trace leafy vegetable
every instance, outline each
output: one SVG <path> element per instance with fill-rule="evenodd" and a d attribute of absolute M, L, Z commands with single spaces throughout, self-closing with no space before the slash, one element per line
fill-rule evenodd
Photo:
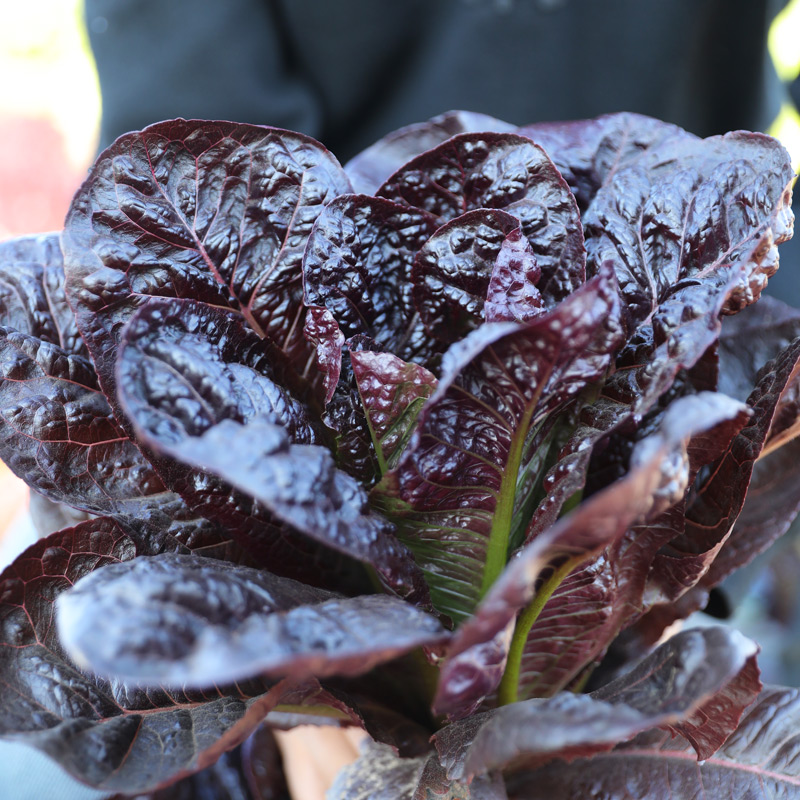
<path fill-rule="evenodd" d="M 758 297 L 778 265 L 777 246 L 791 236 L 791 170 L 786 152 L 771 138 L 743 132 L 702 140 L 669 124 L 632 114 L 517 128 L 481 114 L 454 112 L 391 134 L 342 168 L 325 147 L 301 134 L 257 125 L 175 120 L 124 136 L 100 156 L 74 200 L 63 232 L 0 243 L 0 457 L 41 496 L 92 518 L 43 538 L 0 574 L 0 735 L 28 741 L 89 785 L 134 796 L 277 797 L 286 789 L 270 731 L 309 722 L 363 727 L 373 739 L 358 761 L 340 774 L 329 796 L 348 800 L 592 796 L 745 796 L 756 784 L 784 797 L 799 795 L 791 731 L 797 726 L 796 691 L 760 688 L 755 644 L 729 629 L 686 630 L 652 649 L 665 627 L 701 605 L 710 589 L 785 532 L 800 508 L 796 469 L 800 424 L 800 312 Z"/>

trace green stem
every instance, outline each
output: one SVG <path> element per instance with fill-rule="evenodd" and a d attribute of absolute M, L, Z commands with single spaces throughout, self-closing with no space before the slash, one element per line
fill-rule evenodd
<path fill-rule="evenodd" d="M 535 405 L 533 402 L 523 417 L 512 440 L 493 517 L 488 543 L 480 593 L 482 599 L 505 568 L 507 562 L 509 541 L 511 533 L 518 478 L 526 436 Z"/>
<path fill-rule="evenodd" d="M 498 701 L 500 706 L 518 702 L 518 687 L 520 675 L 522 658 L 529 633 L 550 598 L 569 573 L 577 566 L 581 559 L 574 558 L 567 560 L 564 564 L 557 568 L 545 582 L 529 604 L 522 612 L 517 620 L 509 651 L 506 668 L 498 690 Z"/>

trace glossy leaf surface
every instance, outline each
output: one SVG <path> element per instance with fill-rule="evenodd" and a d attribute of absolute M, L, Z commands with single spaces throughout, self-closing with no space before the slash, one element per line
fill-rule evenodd
<path fill-rule="evenodd" d="M 403 361 L 392 354 L 362 351 L 351 353 L 350 358 L 360 397 L 368 419 L 371 435 L 384 470 L 396 467 L 411 437 L 419 414 L 425 402 L 436 389 L 437 381 L 433 374 L 421 366 Z"/>
<path fill-rule="evenodd" d="M 687 732 L 693 738 L 692 720 L 701 720 L 719 733 L 720 741 L 711 746 L 697 745 L 697 759 L 709 758 L 735 728 L 744 709 L 754 701 L 761 688 L 754 665 L 757 646 L 737 632 L 719 628 L 685 631 L 673 637 L 625 676 L 589 695 L 562 693 L 552 698 L 532 700 L 505 706 L 493 712 L 476 732 L 469 723 L 463 725 L 466 736 L 462 762 L 451 757 L 449 774 L 454 777 L 468 777 L 494 769 L 537 766 L 555 758 L 567 760 L 608 750 L 646 730 L 656 727 Z M 746 677 L 735 696 L 726 695 L 725 689 L 746 670 Z M 454 731 L 448 731 L 446 745 L 453 751 L 460 723 Z"/>
<path fill-rule="evenodd" d="M 282 689 L 269 694 L 269 686 L 259 681 L 200 692 L 163 688 L 141 689 L 119 682 L 106 682 L 79 669 L 65 654 L 56 634 L 54 605 L 59 595 L 85 575 L 103 566 L 128 561 L 141 553 L 188 551 L 173 538 L 124 528 L 108 519 L 100 518 L 51 535 L 32 546 L 0 575 L 0 632 L 0 667 L 3 714 L 0 735 L 23 740 L 49 755 L 80 780 L 97 787 L 128 792 L 145 791 L 206 766 L 245 738 L 278 700 Z"/>
<path fill-rule="evenodd" d="M 148 686 L 162 683 L 202 688 L 261 675 L 302 679 L 309 676 L 358 675 L 417 646 L 437 644 L 447 635 L 437 620 L 401 600 L 380 595 L 345 598 L 269 573 L 190 555 L 166 554 L 106 567 L 92 573 L 59 598 L 58 621 L 61 642 L 74 659 L 99 674 Z"/>
<path fill-rule="evenodd" d="M 774 245 L 791 236 L 791 173 L 782 147 L 774 140 L 757 134 L 735 133 L 703 140 L 671 139 L 654 148 L 628 168 L 619 171 L 595 198 L 584 218 L 590 271 L 609 259 L 615 264 L 631 327 L 643 322 L 677 289 L 689 281 L 700 281 L 711 286 L 724 280 L 729 265 L 741 264 L 746 270 L 744 281 L 733 302 L 732 311 L 757 300 L 769 276 L 778 268 Z"/>
<path fill-rule="evenodd" d="M 579 213 L 574 199 L 565 182 L 542 149 L 524 137 L 500 133 L 470 134 L 459 135 L 409 161 L 386 181 L 376 193 L 381 196 L 432 213 L 442 224 L 468 211 L 480 208 L 500 209 L 519 219 L 523 232 L 528 239 L 542 271 L 541 290 L 561 300 L 584 282 L 584 245 Z"/>
<path fill-rule="evenodd" d="M 303 262 L 303 276 L 306 305 L 328 308 L 346 339 L 363 333 L 375 340 L 381 348 L 394 352 L 401 357 L 427 351 L 426 344 L 411 298 L 411 268 L 417 253 L 436 227 L 435 219 L 428 213 L 380 198 L 361 195 L 348 195 L 336 199 L 326 206 L 312 230 Z"/>
<path fill-rule="evenodd" d="M 467 111 L 450 111 L 421 123 L 411 124 L 389 134 L 350 160 L 344 167 L 356 191 L 373 195 L 388 177 L 408 161 L 425 151 L 433 148 L 455 135 L 470 132 L 513 132 L 515 126 L 484 114 Z"/>
<path fill-rule="evenodd" d="M 424 245 L 416 257 L 413 273 L 413 300 L 427 331 L 441 341 L 450 344 L 459 340 L 487 320 L 484 307 L 497 260 L 508 237 L 514 232 L 530 247 L 521 232 L 519 221 L 510 214 L 494 210 L 481 209 L 470 211 L 443 225 Z M 542 302 L 537 289 L 527 289 L 533 303 L 541 308 Z M 537 282 L 541 273 L 531 251 Z M 495 286 L 493 298 L 501 292 Z M 514 281 L 509 274 L 507 284 Z M 530 281 L 530 274 L 523 277 Z"/>
<path fill-rule="evenodd" d="M 213 519 L 230 531 L 247 550 L 271 571 L 323 585 L 343 581 L 343 589 L 352 579 L 353 565 L 285 526 L 272 510 L 210 471 L 206 462 L 186 463 L 174 456 L 184 441 L 199 437 L 223 422 L 240 425 L 259 419 L 279 424 L 291 441 L 314 442 L 321 425 L 315 423 L 308 407 L 277 379 L 285 377 L 288 370 L 284 357 L 271 343 L 259 339 L 229 312 L 186 301 L 178 305 L 155 298 L 132 319 L 124 333 L 117 369 L 121 403 L 130 422 L 148 448 L 162 475 L 196 512 Z M 221 436 L 216 439 L 222 451 L 239 458 Z"/>
<path fill-rule="evenodd" d="M 88 357 L 88 353 L 78 332 L 74 317 L 65 299 L 63 260 L 60 245 L 60 234 L 54 233 L 19 238 L 0 243 L 0 317 L 4 326 L 60 347 L 68 353 Z"/>
<path fill-rule="evenodd" d="M 290 353 L 306 347 L 302 339 L 301 258 L 311 227 L 327 201 L 350 190 L 349 182 L 333 155 L 307 136 L 273 128 L 220 122 L 174 120 L 122 137 L 101 155 L 72 204 L 63 237 L 67 278 L 67 294 L 107 392 L 113 390 L 113 350 L 120 328 L 148 297 L 184 298 L 234 310 L 258 335 L 268 335 Z"/>
<path fill-rule="evenodd" d="M 691 139 L 695 137 L 677 126 L 635 113 L 623 112 L 605 115 L 592 119 L 561 122 L 540 122 L 518 128 L 517 133 L 529 137 L 546 151 L 570 187 L 582 211 L 588 207 L 599 189 L 611 181 L 618 170 L 636 160 L 654 146 L 672 138 Z"/>
<path fill-rule="evenodd" d="M 629 471 L 622 479 L 584 501 L 543 535 L 521 549 L 479 605 L 473 617 L 459 629 L 449 649 L 449 659 L 443 670 L 435 704 L 438 710 L 460 716 L 496 688 L 496 672 L 475 668 L 475 648 L 484 647 L 509 625 L 534 596 L 542 574 L 556 559 L 577 559 L 576 564 L 587 563 L 623 536 L 634 523 L 656 517 L 683 496 L 689 477 L 686 449 L 693 434 L 734 418 L 743 423 L 743 405 L 722 395 L 710 394 L 687 398 L 674 406 L 660 430 L 641 442 L 634 453 Z M 557 592 L 544 607 L 542 614 L 530 633 L 532 652 L 522 663 L 520 682 L 524 697 L 536 692 L 546 696 L 564 687 L 608 645 L 622 623 L 615 616 L 626 612 L 629 595 L 618 606 L 616 593 L 620 584 L 614 568 L 601 560 L 589 572 L 565 579 L 560 597 Z M 531 664 L 533 652 L 537 655 L 538 663 Z M 554 639 L 560 643 L 558 647 L 551 646 Z M 543 682 L 543 674 L 553 669 Z M 548 606 L 556 608 L 550 616 Z"/>
<path fill-rule="evenodd" d="M 498 572 L 505 564 L 523 446 L 528 433 L 587 384 L 601 376 L 618 339 L 614 290 L 597 278 L 560 307 L 523 327 L 509 322 L 483 327 L 448 352 L 443 363 L 444 376 L 420 415 L 417 432 L 397 468 L 387 475 L 384 490 L 387 506 L 430 581 L 437 609 L 460 620 L 473 609 L 487 580 L 487 557 Z"/>
<path fill-rule="evenodd" d="M 716 754 L 700 765 L 686 740 L 657 730 L 645 733 L 605 754 L 596 755 L 591 759 L 579 759 L 568 765 L 556 762 L 509 780 L 509 796 L 521 800 L 550 800 L 554 797 L 584 797 L 599 792 L 610 800 L 626 800 L 631 797 L 663 798 L 667 800 L 693 800 L 698 797 L 735 797 L 756 800 L 764 797 L 793 798 L 800 792 L 800 772 L 798 768 L 796 728 L 800 706 L 796 689 L 767 688 L 747 711 L 736 731 Z"/>

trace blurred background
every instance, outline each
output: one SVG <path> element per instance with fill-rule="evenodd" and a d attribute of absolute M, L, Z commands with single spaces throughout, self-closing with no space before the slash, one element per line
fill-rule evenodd
<path fill-rule="evenodd" d="M 266 30 L 267 12 L 246 16 L 253 24 L 228 29 L 234 13 L 250 14 L 246 0 L 216 2 L 173 0 L 29 0 L 23 3 L 1 0 L 0 17 L 0 239 L 61 228 L 71 198 L 99 148 L 126 130 L 171 116 L 230 118 L 304 130 L 325 142 L 343 160 L 390 130 L 457 107 L 481 111 L 521 124 L 547 119 L 587 117 L 623 108 L 662 117 L 703 135 L 724 132 L 714 125 L 760 128 L 781 139 L 800 168 L 800 1 L 674 3 L 668 8 L 707 9 L 705 18 L 697 11 L 686 40 L 707 26 L 707 39 L 697 38 L 685 70 L 678 61 L 683 54 L 665 43 L 659 71 L 628 71 L 623 79 L 651 87 L 628 105 L 616 98 L 607 106 L 600 92 L 568 88 L 592 77 L 591 59 L 625 59 L 617 39 L 603 40 L 649 24 L 648 14 L 660 4 L 640 0 L 641 20 L 627 14 L 616 26 L 613 9 L 626 3 L 608 0 L 605 31 L 586 16 L 580 25 L 564 16 L 591 5 L 573 0 L 454 0 L 450 2 L 362 3 L 362 17 L 352 17 L 345 31 L 332 11 L 339 3 L 319 5 L 319 19 L 307 24 L 311 0 L 261 3 L 279 23 L 282 48 L 294 47 L 289 73 L 260 38 Z M 768 554 L 760 562 L 768 568 L 737 615 L 759 626 L 761 640 L 784 637 L 788 626 L 800 634 L 796 602 L 800 557 L 795 537 L 784 544 L 780 560 Z M 538 13 L 546 40 L 563 31 L 563 57 L 544 78 L 558 88 L 551 97 L 515 93 L 526 84 L 525 57 L 516 71 L 513 48 L 504 47 L 503 26 L 520 29 L 514 14 L 524 14 L 529 22 Z M 35 535 L 26 515 L 27 489 L 0 464 L 0 569 L 24 549 Z M 51 797 L 53 776 L 43 764 L 41 777 L 11 746 L 0 750 L 0 797 Z M 684 95 L 699 81 L 709 84 L 709 103 L 696 107 L 677 96 L 663 112 L 659 79 L 686 84 Z M 754 29 L 752 53 L 736 52 L 734 24 L 742 12 L 758 9 L 763 27 Z M 768 679 L 797 684 L 798 676 L 799 651 L 784 658 L 777 647 Z M 403 29 L 395 75 L 391 54 L 371 32 L 374 25 Z M 492 72 L 477 68 L 476 43 L 482 35 L 487 43 L 484 54 L 504 71 L 500 85 L 492 85 Z M 782 620 L 773 624 L 762 613 L 775 584 L 782 586 Z M 779 273 L 783 287 L 800 284 L 800 242 L 782 255 L 796 265 L 793 275 Z M 730 69 L 731 85 L 722 93 L 713 87 L 713 71 L 723 75 Z M 63 781 L 57 797 L 94 797 Z M 358 58 L 382 58 L 383 73 L 365 70 Z M 675 12 L 672 20 L 651 21 L 679 31 L 683 23 Z M 29 794 L 11 792 L 24 774 Z M 226 76 L 240 75 L 235 91 L 228 91 Z M 592 37 L 591 53 L 580 41 L 580 30 Z M 720 111 L 718 117 L 701 117 L 698 107 Z M 639 37 L 634 59 L 651 46 Z M 363 75 L 364 92 L 355 91 L 353 76 Z M 413 25 L 422 13 L 431 17 L 430 25 Z M 743 84 L 736 70 L 749 69 L 748 86 Z M 737 124 L 736 112 L 758 124 Z M 92 43 L 103 80 L 98 79 Z M 445 5 L 457 16 L 443 17 Z M 314 42 L 325 44 L 326 50 L 314 50 Z M 357 3 L 347 0 L 348 15 Z M 702 49 L 715 42 L 713 53 Z M 386 101 L 390 91 L 398 102 Z"/>

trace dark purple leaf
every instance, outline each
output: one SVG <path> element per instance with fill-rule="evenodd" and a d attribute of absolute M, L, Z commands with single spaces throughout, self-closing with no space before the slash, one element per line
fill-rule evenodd
<path fill-rule="evenodd" d="M 440 643 L 447 635 L 439 621 L 399 599 L 377 594 L 347 598 L 266 572 L 192 555 L 165 554 L 105 567 L 90 574 L 59 598 L 58 621 L 60 640 L 73 659 L 98 674 L 147 686 L 167 684 L 202 688 L 260 675 L 301 680 L 309 676 L 358 675 L 413 648 Z"/>
<path fill-rule="evenodd" d="M 617 357 L 616 370 L 606 381 L 597 400 L 580 409 L 577 425 L 543 481 L 544 498 L 533 514 L 527 532 L 527 541 L 532 541 L 556 522 L 566 502 L 573 497 L 579 497 L 586 485 L 587 475 L 593 455 L 606 444 L 613 434 L 634 431 L 643 419 L 674 386 L 679 377 L 697 369 L 704 371 L 703 362 L 718 340 L 721 325 L 720 317 L 729 300 L 739 289 L 745 273 L 742 266 L 729 270 L 727 281 L 721 288 L 701 283 L 690 284 L 676 291 L 659 309 L 658 325 L 642 325 Z"/>
<path fill-rule="evenodd" d="M 112 791 L 145 792 L 209 765 L 223 752 L 239 744 L 279 700 L 284 688 L 280 685 L 271 690 L 261 680 L 202 692 L 160 688 L 145 690 L 117 682 L 109 683 L 80 670 L 67 658 L 56 636 L 54 605 L 59 595 L 82 577 L 103 566 L 130 560 L 138 555 L 188 550 L 172 537 L 118 525 L 107 518 L 99 518 L 39 540 L 0 575 L 0 701 L 5 712 L 0 723 L 0 736 L 22 740 L 53 757 L 64 769 L 90 785 Z"/>
<path fill-rule="evenodd" d="M 800 718 L 800 700 L 797 689 L 769 688 L 762 692 L 757 701 L 745 714 L 737 730 L 714 756 L 699 764 L 689 742 L 659 730 L 649 731 L 607 753 L 577 760 L 568 765 L 555 761 L 535 771 L 521 774 L 508 780 L 509 796 L 514 800 L 551 800 L 555 797 L 600 797 L 615 800 L 644 797 L 657 800 L 694 800 L 701 797 L 712 798 L 732 797 L 753 800 L 766 797 L 789 798 L 797 796 L 800 788 L 800 757 L 796 733 Z"/>
<path fill-rule="evenodd" d="M 547 696 L 567 686 L 603 654 L 618 632 L 655 601 L 647 578 L 661 547 L 684 531 L 685 502 L 681 499 L 658 514 L 658 506 L 614 541 L 598 556 L 567 576 L 551 597 L 528 635 L 521 661 L 519 693 L 521 697 Z M 673 469 L 680 485 L 668 488 L 680 499 L 680 486 L 692 486 L 698 469 L 718 457 L 747 422 L 747 409 L 721 395 L 701 394 L 674 401 L 659 417 L 659 425 L 664 428 L 675 424 L 679 413 L 694 419 L 694 429 L 686 440 L 685 456 L 665 458 L 661 465 L 665 478 Z"/>
<path fill-rule="evenodd" d="M 750 422 L 731 441 L 726 451 L 711 468 L 710 474 L 695 491 L 686 511 L 685 533 L 671 540 L 654 562 L 650 576 L 650 592 L 660 592 L 667 600 L 672 600 L 702 579 L 706 588 L 712 587 L 734 568 L 744 565 L 736 560 L 734 553 L 750 558 L 771 542 L 769 531 L 756 543 L 734 544 L 730 554 L 731 560 L 721 558 L 717 567 L 712 563 L 725 548 L 735 522 L 743 506 L 755 463 L 763 450 L 781 394 L 787 385 L 800 371 L 800 339 L 796 339 L 760 372 L 757 386 L 746 401 L 753 412 Z"/>
<path fill-rule="evenodd" d="M 189 436 L 197 436 L 222 420 L 228 419 L 243 423 L 264 415 L 283 427 L 295 443 L 315 443 L 318 439 L 309 409 L 291 394 L 285 383 L 292 373 L 272 343 L 260 339 L 241 324 L 234 314 L 191 301 L 176 302 L 165 299 L 153 299 L 133 317 L 122 334 L 117 369 L 117 378 L 123 403 L 134 425 L 148 431 L 165 444 L 174 444 Z"/>
<path fill-rule="evenodd" d="M 722 287 L 731 264 L 745 267 L 743 283 L 728 304 L 731 312 L 755 301 L 778 265 L 774 246 L 791 237 L 791 182 L 794 175 L 785 149 L 775 140 L 760 134 L 738 133 L 702 140 L 670 138 L 615 175 L 597 194 L 584 218 L 589 274 L 606 261 L 613 260 L 627 308 L 628 322 L 631 330 L 651 316 L 658 308 L 661 320 L 665 315 L 663 301 L 692 281 Z"/>
<path fill-rule="evenodd" d="M 479 209 L 463 214 L 439 228 L 423 246 L 417 255 L 412 273 L 413 287 L 413 300 L 428 333 L 447 344 L 458 341 L 485 321 L 484 302 L 488 293 L 496 262 L 508 237 L 514 232 L 530 247 L 521 231 L 519 221 L 511 215 L 497 210 Z M 500 294 L 496 286 L 493 297 Z"/>
<path fill-rule="evenodd" d="M 118 424 L 104 395 L 100 392 L 92 364 L 84 357 L 68 353 L 58 345 L 6 328 L 0 329 L 0 455 L 13 472 L 37 491 L 57 502 L 64 502 L 91 512 L 147 518 L 180 503 L 177 497 L 168 492 L 150 464 Z"/>
<path fill-rule="evenodd" d="M 517 129 L 517 133 L 529 137 L 546 151 L 571 188 L 582 211 L 588 207 L 599 189 L 611 181 L 618 170 L 634 161 L 650 149 L 671 138 L 695 139 L 693 135 L 674 125 L 634 113 L 624 112 L 601 116 L 593 119 L 562 122 L 547 122 L 530 124 Z"/>
<path fill-rule="evenodd" d="M 406 759 L 398 758 L 390 748 L 376 743 L 370 743 L 357 761 L 341 770 L 329 792 L 326 796 L 328 800 L 430 800 L 435 797 L 444 800 L 508 800 L 501 776 L 486 777 L 480 776 L 469 784 L 449 780 L 435 755 Z"/>
<path fill-rule="evenodd" d="M 379 478 L 381 473 L 379 460 L 370 431 L 368 421 L 350 364 L 350 357 L 354 351 L 353 340 L 349 340 L 349 352 L 345 353 L 342 364 L 343 374 L 322 417 L 324 424 L 332 431 L 335 438 L 335 451 L 337 464 L 360 482 L 365 487 L 371 487 Z"/>
<path fill-rule="evenodd" d="M 315 347 L 316 357 L 316 368 L 323 376 L 323 401 L 326 406 L 331 402 L 338 383 L 342 367 L 342 354 L 346 339 L 334 317 L 328 309 L 312 306 L 307 309 L 304 333 L 307 340 Z"/>
<path fill-rule="evenodd" d="M 64 273 L 59 234 L 53 233 L 15 239 L 0 243 L 0 317 L 4 326 L 60 347 L 70 354 L 88 357 L 88 353 L 77 329 L 73 313 L 67 304 L 64 292 Z"/>
<path fill-rule="evenodd" d="M 346 195 L 330 202 L 321 213 L 310 235 L 303 263 L 303 276 L 306 305 L 328 308 L 346 339 L 362 333 L 370 336 L 381 347 L 408 359 L 429 348 L 411 299 L 411 269 L 415 256 L 436 227 L 435 220 L 430 214 L 379 198 L 362 195 Z M 333 340 L 329 333 L 322 343 Z"/>
<path fill-rule="evenodd" d="M 590 695 L 559 694 L 554 697 L 516 703 L 451 726 L 436 737 L 437 749 L 450 777 L 461 780 L 496 769 L 533 768 L 556 758 L 567 760 L 606 751 L 644 731 L 657 727 L 678 731 L 695 744 L 698 760 L 710 757 L 737 726 L 744 709 L 755 700 L 761 688 L 755 661 L 756 645 L 737 632 L 722 627 L 686 631 L 674 637 L 627 674 Z M 701 724 L 703 733 L 710 730 L 718 737 L 708 741 L 696 735 L 695 723 Z"/>
<path fill-rule="evenodd" d="M 553 310 L 524 326 L 505 322 L 484 326 L 449 350 L 443 362 L 443 376 L 435 392 L 420 414 L 416 431 L 397 468 L 389 472 L 380 488 L 380 502 L 399 524 L 402 538 L 411 547 L 430 582 L 436 608 L 459 621 L 468 615 L 505 565 L 525 441 L 529 433 L 589 383 L 601 377 L 619 340 L 615 288 L 596 278 Z"/>
<path fill-rule="evenodd" d="M 234 310 L 261 336 L 267 335 L 292 355 L 308 350 L 302 336 L 303 321 L 301 261 L 309 231 L 326 202 L 351 189 L 343 170 L 327 150 L 308 136 L 274 128 L 218 122 L 176 120 L 160 123 L 122 137 L 100 156 L 71 206 L 63 236 L 68 296 L 106 392 L 113 397 L 113 359 L 120 328 L 149 297 L 184 298 Z"/>
<path fill-rule="evenodd" d="M 485 302 L 484 315 L 488 322 L 509 321 L 527 322 L 540 314 L 548 298 L 543 298 L 537 286 L 541 273 L 532 248 L 519 227 L 507 234 L 502 244 L 492 271 Z"/>
<path fill-rule="evenodd" d="M 424 122 L 410 125 L 389 134 L 350 160 L 344 168 L 357 192 L 373 195 L 384 181 L 410 159 L 438 145 L 457 134 L 471 132 L 514 132 L 514 126 L 484 114 L 466 111 L 450 111 Z"/>
<path fill-rule="evenodd" d="M 629 611 L 624 602 L 617 604 L 616 591 L 620 578 L 601 563 L 583 567 L 625 534 L 634 523 L 656 518 L 683 496 L 689 480 L 688 443 L 695 434 L 737 418 L 742 424 L 743 405 L 722 395 L 704 393 L 677 401 L 665 416 L 660 430 L 638 443 L 626 476 L 583 502 L 551 528 L 520 551 L 481 602 L 474 616 L 462 625 L 452 641 L 435 700 L 436 710 L 459 716 L 474 706 L 494 688 L 474 666 L 475 648 L 484 646 L 508 627 L 531 600 L 551 564 L 573 560 L 574 568 L 547 604 L 529 634 L 528 664 L 523 663 L 521 682 L 525 697 L 535 688 L 538 694 L 549 695 L 563 688 L 606 648 L 622 624 L 621 617 Z M 531 659 L 538 655 L 539 663 L 532 668 Z"/>
<path fill-rule="evenodd" d="M 199 436 L 225 420 L 239 424 L 265 418 L 280 425 L 295 442 L 314 442 L 319 438 L 309 410 L 283 384 L 288 372 L 281 353 L 271 343 L 259 339 L 228 312 L 188 301 L 178 304 L 154 298 L 134 316 L 123 334 L 117 369 L 119 399 L 133 428 L 142 432 L 142 440 L 155 454 L 149 454 L 172 489 L 180 494 L 193 510 L 223 525 L 259 562 L 271 571 L 316 584 L 345 586 L 354 581 L 353 565 L 283 525 L 271 510 L 206 469 L 207 464 L 185 464 L 170 452 L 186 439 Z M 234 460 L 238 457 L 230 441 L 221 446 Z"/>
<path fill-rule="evenodd" d="M 748 564 L 786 532 L 800 510 L 800 488 L 797 477 L 797 466 L 800 462 L 800 440 L 796 439 L 775 452 L 758 461 L 755 465 L 743 508 L 737 518 L 731 533 L 701 581 L 703 587 L 712 588 L 737 569 Z"/>
<path fill-rule="evenodd" d="M 270 730 L 263 724 L 239 747 L 222 755 L 216 763 L 175 783 L 154 792 L 132 795 L 127 794 L 115 796 L 114 800 L 290 800 L 278 747 Z"/>
<path fill-rule="evenodd" d="M 359 393 L 368 421 L 376 452 L 383 467 L 382 472 L 396 466 L 412 434 L 421 408 L 436 388 L 437 381 L 433 374 L 419 365 L 405 362 L 390 353 L 362 351 L 351 353 L 350 358 Z"/>
<path fill-rule="evenodd" d="M 387 520 L 367 509 L 367 495 L 358 481 L 337 468 L 329 451 L 321 446 L 292 444 L 284 429 L 263 418 L 255 418 L 245 425 L 229 418 L 218 422 L 199 435 L 186 435 L 180 440 L 161 439 L 158 430 L 142 430 L 142 437 L 153 449 L 204 474 L 220 479 L 247 498 L 259 504 L 278 520 L 322 545 L 375 568 L 387 587 L 415 602 L 426 602 L 427 587 L 409 552 L 394 536 L 394 528 Z M 131 405 L 131 416 L 139 420 L 138 410 Z"/>
<path fill-rule="evenodd" d="M 800 310 L 793 308 L 770 296 L 763 296 L 759 301 L 733 316 L 726 317 L 723 322 L 719 345 L 720 367 L 720 379 L 719 390 L 744 402 L 752 391 L 759 371 L 800 335 Z"/>
<path fill-rule="evenodd" d="M 405 164 L 379 188 L 377 195 L 435 214 L 440 225 L 471 210 L 481 208 L 500 209 L 516 217 L 531 245 L 542 272 L 540 291 L 559 301 L 583 283 L 585 255 L 580 217 L 574 198 L 565 182 L 543 150 L 528 139 L 514 134 L 492 133 L 466 133 L 454 137 Z"/>

